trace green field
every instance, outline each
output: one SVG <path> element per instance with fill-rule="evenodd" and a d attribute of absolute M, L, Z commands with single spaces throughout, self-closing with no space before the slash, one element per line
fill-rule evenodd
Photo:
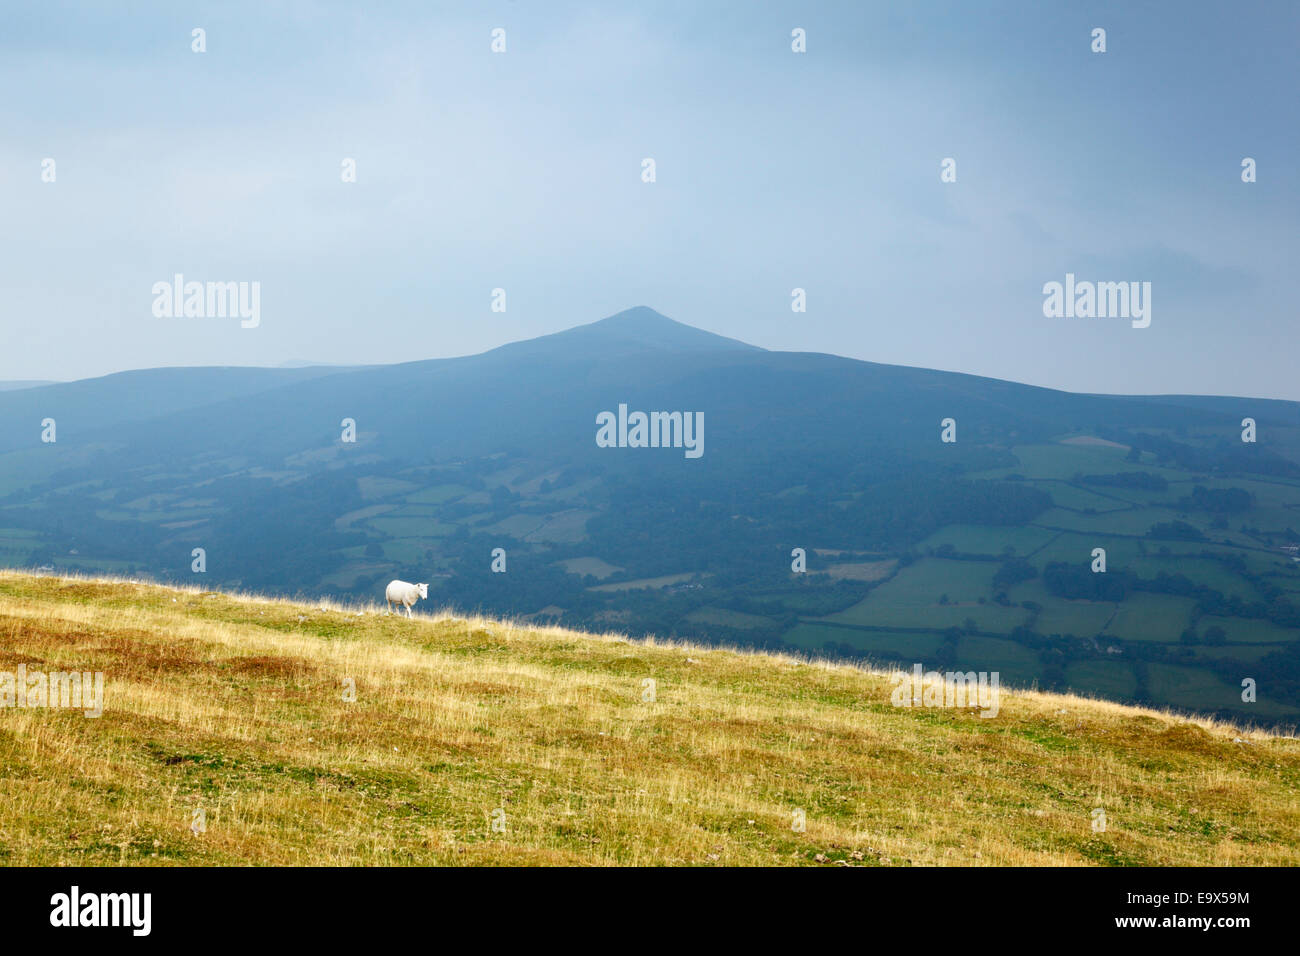
<path fill-rule="evenodd" d="M 1233 706 L 1241 703 L 1241 688 L 1228 683 L 1209 672 L 1201 669 L 1176 665 L 1152 664 L 1150 668 L 1151 693 L 1155 698 L 1176 707 L 1204 706 L 1207 701 L 1223 707 Z"/>
<path fill-rule="evenodd" d="M 830 622 L 885 627 L 916 627 L 939 630 L 962 626 L 967 620 L 973 620 L 978 629 L 1005 632 L 1026 620 L 1030 613 L 1022 608 L 1000 606 L 989 601 L 992 590 L 992 578 L 999 566 L 994 562 L 945 560 L 936 558 L 924 558 L 901 570 L 892 578 L 874 589 L 867 598 L 845 611 L 825 617 Z"/>
<path fill-rule="evenodd" d="M 1171 512 L 1165 509 L 1147 508 L 1136 508 L 1111 512 L 1103 514 L 1083 514 L 1056 508 L 1039 515 L 1034 522 L 1041 526 L 1089 534 L 1145 535 L 1154 525 L 1177 518 L 1195 526 L 1208 534 L 1210 530 L 1210 523 L 1207 517 Z"/>
<path fill-rule="evenodd" d="M 1105 635 L 1133 641 L 1176 642 L 1185 628 L 1189 625 L 1195 601 L 1190 598 L 1141 592 L 1129 597 L 1119 606 L 1114 618 L 1105 631 Z"/>
<path fill-rule="evenodd" d="M 1017 445 L 1011 450 L 1020 463 L 1009 470 L 1028 478 L 1069 479 L 1077 473 L 1115 473 L 1129 471 L 1163 471 L 1148 464 L 1134 464 L 1125 461 L 1126 449 L 1101 446 L 1082 446 L 1054 443 L 1037 445 Z M 1172 472 L 1173 477 L 1182 477 L 1178 472 Z"/>
<path fill-rule="evenodd" d="M 1082 693 L 1094 694 L 1111 700 L 1124 700 L 1132 698 L 1137 689 L 1137 680 L 1131 665 L 1125 662 L 1104 660 L 1091 660 L 1072 663 L 1067 670 L 1068 686 Z"/>
<path fill-rule="evenodd" d="M 455 531 L 455 526 L 441 522 L 433 518 L 405 517 L 405 518 L 385 516 L 370 518 L 365 521 L 366 525 L 382 535 L 392 537 L 418 535 L 424 538 L 442 537 Z"/>
<path fill-rule="evenodd" d="M 951 525 L 935 533 L 920 543 L 918 550 L 931 551 L 947 545 L 959 553 L 973 554 L 1002 555 L 1008 547 L 1013 554 L 1026 555 L 1040 548 L 1056 536 L 1055 532 L 1030 526 L 997 527 L 973 525 Z"/>
<path fill-rule="evenodd" d="M 1040 569 L 1049 563 L 1060 562 L 1090 565 L 1092 561 L 1092 551 L 1099 547 L 1106 550 L 1108 568 L 1121 568 L 1141 556 L 1143 543 L 1136 539 L 1115 537 L 1102 534 L 1061 533 L 1053 538 L 1046 546 L 1030 555 L 1030 560 Z"/>
<path fill-rule="evenodd" d="M 1278 651 L 1278 647 L 1274 644 L 1234 644 L 1219 645 L 1197 645 L 1189 648 L 1193 657 L 1199 659 L 1230 659 L 1247 663 L 1257 661 L 1267 655 Z"/>
<path fill-rule="evenodd" d="M 695 610 L 688 616 L 689 620 L 705 626 L 712 626 L 741 629 L 749 629 L 769 627 L 775 623 L 769 618 L 724 608 L 706 607 Z"/>
<path fill-rule="evenodd" d="M 1051 595 L 1043 585 L 1041 577 L 1013 586 L 1009 593 L 1012 602 L 1032 601 L 1041 605 L 1042 609 L 1037 616 L 1034 630 L 1041 634 L 1073 634 L 1079 638 L 1100 634 L 1119 606 L 1109 602 L 1065 599 Z"/>
<path fill-rule="evenodd" d="M 1220 562 L 1207 558 L 1152 554 L 1125 562 L 1124 568 L 1134 572 L 1144 578 L 1153 578 L 1162 573 L 1169 575 L 1183 575 L 1198 583 L 1219 591 L 1229 597 L 1236 596 L 1247 602 L 1260 601 L 1262 597 L 1258 589 L 1248 581 Z"/>
<path fill-rule="evenodd" d="M 1037 484 L 1051 495 L 1058 508 L 1079 511 L 1091 509 L 1103 513 L 1131 508 L 1133 503 L 1121 500 L 1109 495 L 1110 488 L 1094 491 L 1076 484 L 1058 481 L 1042 481 Z"/>
<path fill-rule="evenodd" d="M 1001 681 L 1011 685 L 1028 686 L 1035 678 L 1039 670 L 1039 658 L 1033 651 L 1013 641 L 977 636 L 966 636 L 959 641 L 957 658 L 955 666 L 957 670 L 972 670 L 999 673 Z"/>
<path fill-rule="evenodd" d="M 783 635 L 783 640 L 794 647 L 810 652 L 820 652 L 829 644 L 836 647 L 847 644 L 865 656 L 881 659 L 894 659 L 902 661 L 918 660 L 923 662 L 932 658 L 943 641 L 941 634 L 892 631 L 873 631 L 806 622 L 798 625 Z"/>
<path fill-rule="evenodd" d="M 583 576 L 589 575 L 599 579 L 603 579 L 624 569 L 595 557 L 587 556 L 588 557 L 573 558 L 564 560 L 559 563 L 568 573 Z"/>
<path fill-rule="evenodd" d="M 463 495 L 470 490 L 463 486 L 455 484 L 443 484 L 426 487 L 405 496 L 407 503 L 418 504 L 440 504 Z"/>
<path fill-rule="evenodd" d="M 1300 630 L 1280 627 L 1267 621 L 1256 619 L 1203 616 L 1198 623 L 1198 629 L 1202 632 L 1209 627 L 1216 626 L 1223 628 L 1227 635 L 1227 640 L 1240 643 L 1276 643 L 1300 641 Z"/>

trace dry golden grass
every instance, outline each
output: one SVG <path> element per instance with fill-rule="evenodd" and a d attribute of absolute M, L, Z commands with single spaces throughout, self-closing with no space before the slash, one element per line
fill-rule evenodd
<path fill-rule="evenodd" d="M 103 670 L 107 694 L 102 718 L 62 709 L 0 709 L 0 862 L 11 864 L 894 864 L 1297 864 L 1300 854 L 1300 741 L 1087 699 L 1029 692 L 1003 693 L 999 717 L 984 720 L 973 711 L 893 707 L 888 674 L 797 659 L 449 617 L 388 618 L 372 609 L 314 605 L 106 580 L 48 578 L 0 572 L 0 670 Z M 1105 810 L 1106 832 L 1092 832 L 1092 811 Z M 206 813 L 206 833 L 190 831 L 196 808 Z M 642 699 L 647 677 L 657 682 L 654 703 Z M 346 678 L 355 682 L 356 702 L 343 701 Z M 806 831 L 792 829 L 796 809 L 806 813 Z"/>

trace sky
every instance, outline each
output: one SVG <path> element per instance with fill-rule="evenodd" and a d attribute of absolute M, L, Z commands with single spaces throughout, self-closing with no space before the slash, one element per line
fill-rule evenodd
<path fill-rule="evenodd" d="M 973 373 L 1080 392 L 1231 394 L 1299 400 L 1298 329 L 1300 6 L 1291 2 L 1175 3 L 562 2 L 138 2 L 119 6 L 51 1 L 0 6 L 0 379 L 73 379 L 154 366 L 383 363 L 468 354 L 592 321 L 636 305 L 758 346 Z M 1070 273 L 1079 281 L 1151 283 L 1151 320 L 1045 317 L 1043 286 Z M 259 324 L 245 329 L 236 317 L 157 317 L 154 286 L 179 274 L 187 281 L 259 283 Z M 1256 182 L 1242 182 L 1243 158 L 1256 160 Z M 791 311 L 793 289 L 805 289 L 806 312 Z M 956 182 L 941 182 L 941 164 L 955 159 Z M 1093 52 L 1093 29 L 1106 30 L 1106 52 Z M 793 30 L 804 30 L 807 52 L 792 51 Z M 493 289 L 505 289 L 505 312 L 493 311 Z M 505 30 L 505 52 L 493 52 L 493 30 Z M 655 182 L 642 181 L 645 158 L 655 160 Z M 356 182 L 342 181 L 346 159 L 355 160 Z M 195 28 L 204 30 L 205 52 L 193 51 Z"/>

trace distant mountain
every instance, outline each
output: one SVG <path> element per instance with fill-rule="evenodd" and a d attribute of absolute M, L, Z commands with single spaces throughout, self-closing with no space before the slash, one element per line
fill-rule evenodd
<path fill-rule="evenodd" d="M 608 358 L 651 351 L 670 352 L 713 353 L 736 351 L 763 352 L 758 347 L 689 326 L 668 318 L 646 306 L 638 306 L 598 321 L 561 332 L 503 346 L 485 354 L 509 358 L 553 356 L 570 360 L 580 358 Z"/>
<path fill-rule="evenodd" d="M 200 408 L 230 398 L 245 398 L 259 392 L 335 372 L 326 366 L 291 370 L 230 367 L 203 367 L 195 368 L 164 368 L 122 372 L 98 378 L 51 384 L 0 395 L 0 452 L 30 447 L 34 436 L 39 441 L 42 419 L 55 418 L 60 440 L 85 439 L 100 429 L 117 427 L 132 422 L 148 421 L 180 411 Z"/>
<path fill-rule="evenodd" d="M 456 606 L 588 628 L 617 628 L 827 654 L 995 667 L 1017 681 L 1268 721 L 1300 717 L 1300 563 L 1289 549 L 1300 542 L 1300 404 L 1242 398 L 1082 395 L 968 375 L 871 363 L 824 354 L 769 351 L 687 326 L 641 306 L 597 322 L 467 357 L 367 367 L 154 369 L 0 394 L 0 562 L 130 573 L 287 593 L 371 595 L 392 577 L 431 582 L 431 598 Z M 635 447 L 635 412 L 678 413 L 677 422 L 704 425 L 697 458 L 665 417 L 669 447 Z M 1239 682 L 1245 666 L 1273 681 L 1255 706 L 1243 709 Z M 620 421 L 613 448 L 596 441 L 605 414 Z M 40 440 L 48 417 L 57 421 L 57 442 Z M 1243 442 L 1243 418 L 1253 419 L 1257 441 Z M 1106 551 L 1106 572 L 1092 573 L 1097 548 Z M 204 571 L 193 571 L 195 548 L 203 549 Z"/>
<path fill-rule="evenodd" d="M 292 359 L 280 363 L 275 367 L 283 369 L 320 368 L 329 368 L 333 369 L 342 368 L 351 368 L 356 366 L 350 366 L 339 363 L 328 363 L 297 359 Z"/>
<path fill-rule="evenodd" d="M 38 387 L 56 383 L 46 380 L 15 380 L 13 381 L 0 381 L 0 392 L 19 390 Z"/>

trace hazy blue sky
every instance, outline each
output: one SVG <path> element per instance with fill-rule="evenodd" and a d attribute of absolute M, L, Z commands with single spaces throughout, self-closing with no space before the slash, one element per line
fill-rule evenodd
<path fill-rule="evenodd" d="M 1233 393 L 1300 399 L 1297 292 L 1300 210 L 1297 73 L 1300 6 L 1294 3 L 919 3 L 609 2 L 303 3 L 6 3 L 0 13 L 0 214 L 3 218 L 0 378 L 74 378 L 155 365 L 386 362 L 471 353 L 647 304 L 679 320 L 763 346 L 970 372 L 1081 391 Z M 1086 280 L 1152 282 L 1152 325 L 1134 330 L 1125 319 L 1045 319 L 1042 286 L 1069 271 Z M 236 319 L 155 319 L 151 286 L 179 272 L 188 279 L 261 282 L 261 327 L 243 330 Z M 791 288 L 807 289 L 808 313 L 791 313 Z M 342 158 L 356 158 L 358 183 L 340 182 Z M 956 158 L 958 182 L 940 183 L 942 158 Z M 1107 29 L 1107 53 L 1090 52 L 1092 28 Z M 1258 161 L 1258 183 L 1241 183 L 1241 160 Z M 507 289 L 507 313 L 489 311 L 493 288 Z M 807 30 L 807 53 L 790 51 L 792 28 Z M 657 160 L 657 183 L 641 182 L 642 158 Z M 207 53 L 191 52 L 192 28 L 206 29 Z M 506 29 L 507 53 L 490 52 L 494 27 Z M 57 182 L 40 181 L 43 158 L 56 159 Z"/>

